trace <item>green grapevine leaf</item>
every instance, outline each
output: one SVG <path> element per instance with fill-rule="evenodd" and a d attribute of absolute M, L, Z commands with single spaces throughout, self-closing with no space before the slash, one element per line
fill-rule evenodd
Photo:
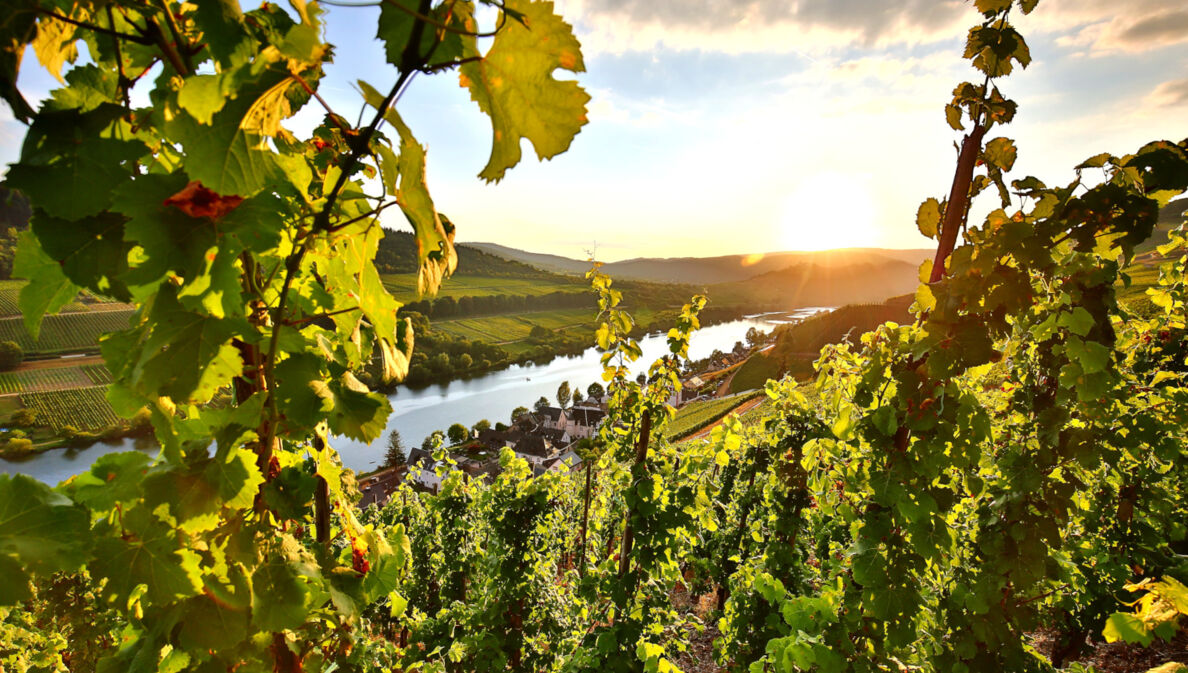
<path fill-rule="evenodd" d="M 508 22 L 496 36 L 492 47 L 480 61 L 461 66 L 460 82 L 470 91 L 471 97 L 492 120 L 494 139 L 491 158 L 479 176 L 488 181 L 498 181 L 521 159 L 520 140 L 528 137 L 541 160 L 551 158 L 565 151 L 586 121 L 586 107 L 589 97 L 576 82 L 555 80 L 551 73 L 558 68 L 577 73 L 585 71 L 580 46 L 569 25 L 553 12 L 553 2 L 537 0 L 512 0 L 506 3 L 507 8 L 523 13 L 527 26 Z"/>
<path fill-rule="evenodd" d="M 66 277 L 60 264 L 45 253 L 33 231 L 26 230 L 19 234 L 13 266 L 13 275 L 30 280 L 20 291 L 19 302 L 26 328 L 33 339 L 38 339 L 42 320 L 45 314 L 56 312 L 75 298 L 80 288 Z"/>
<path fill-rule="evenodd" d="M 196 595 L 202 587 L 199 555 L 185 546 L 177 531 L 155 519 L 143 505 L 124 512 L 119 525 L 126 531 L 123 537 L 117 535 L 101 537 L 96 541 L 94 558 L 89 565 L 92 574 L 108 580 L 103 592 L 118 601 L 126 601 L 134 592 L 138 584 L 146 584 L 146 597 L 153 603 L 166 604 L 176 599 Z"/>
<path fill-rule="evenodd" d="M 39 114 L 29 130 L 22 148 L 21 161 L 9 169 L 7 180 L 11 186 L 24 192 L 36 207 L 57 218 L 72 220 L 98 214 L 110 205 L 112 190 L 131 176 L 131 168 L 127 165 L 148 151 L 141 142 L 116 138 L 109 129 L 125 112 L 120 106 L 105 103 L 89 113 L 82 113 L 78 110 L 44 111 Z M 70 194 L 70 198 L 62 198 L 63 191 Z"/>
<path fill-rule="evenodd" d="M 5 574 L 5 590 L 0 593 L 2 604 L 27 596 L 26 584 L 30 574 L 46 574 L 77 569 L 88 559 L 91 543 L 89 516 L 85 510 L 31 477 L 19 475 L 0 475 L 0 561 L 10 572 Z"/>

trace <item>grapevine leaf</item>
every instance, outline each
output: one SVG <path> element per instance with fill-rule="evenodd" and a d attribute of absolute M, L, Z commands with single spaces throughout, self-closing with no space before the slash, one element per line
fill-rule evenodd
<path fill-rule="evenodd" d="M 68 279 L 57 262 L 45 253 L 34 233 L 28 230 L 19 233 L 12 275 L 30 280 L 20 290 L 19 305 L 24 317 L 26 329 L 34 340 L 38 340 L 41 322 L 45 314 L 56 312 L 75 298 L 80 288 Z"/>
<path fill-rule="evenodd" d="M 58 261 L 61 269 L 72 283 L 121 300 L 130 298 L 122 277 L 127 272 L 127 256 L 131 245 L 123 240 L 124 217 L 108 212 L 74 221 L 56 218 L 35 207 L 30 226 L 45 253 L 50 259 Z"/>
<path fill-rule="evenodd" d="M 195 4 L 194 19 L 203 33 L 202 42 L 218 62 L 225 68 L 245 63 L 250 59 L 253 52 L 252 41 L 244 27 L 242 14 L 238 0 L 205 0 Z"/>
<path fill-rule="evenodd" d="M 89 565 L 92 574 L 107 579 L 104 593 L 120 602 L 126 601 L 139 584 L 146 584 L 146 597 L 153 603 L 164 605 L 176 599 L 196 595 L 202 587 L 199 555 L 187 548 L 175 530 L 157 521 L 145 507 L 139 506 L 126 512 L 120 520 L 120 525 L 126 532 L 124 536 L 116 535 L 99 538 L 95 546 L 95 557 Z"/>
<path fill-rule="evenodd" d="M 400 181 L 396 194 L 397 201 L 414 230 L 419 262 L 418 293 L 434 295 L 443 279 L 453 273 L 457 264 L 457 255 L 453 245 L 454 228 L 451 222 L 436 211 L 425 182 L 425 150 L 416 140 L 408 127 L 394 110 L 389 110 L 384 118 L 397 129 L 401 140 L 398 170 Z M 383 97 L 367 83 L 360 81 L 359 85 L 368 103 L 378 109 Z"/>
<path fill-rule="evenodd" d="M 30 574 L 43 574 L 75 570 L 87 560 L 90 550 L 90 536 L 89 517 L 86 510 L 27 475 L 0 475 L 0 558 L 6 566 L 13 566 L 17 570 L 11 574 L 5 574 L 3 583 L 23 588 Z M 14 593 L 4 592 L 0 599 L 14 598 Z M 17 589 L 15 594 L 24 593 Z"/>
<path fill-rule="evenodd" d="M 203 595 L 188 600 L 185 607 L 186 619 L 182 622 L 178 636 L 180 644 L 190 651 L 218 651 L 228 649 L 232 644 L 240 642 L 246 638 L 248 626 L 248 614 L 246 610 L 231 610 L 207 596 Z"/>
<path fill-rule="evenodd" d="M 328 384 L 319 380 L 313 383 L 322 395 L 333 402 L 328 417 L 330 429 L 335 434 L 370 443 L 381 435 L 392 408 L 386 397 L 369 391 L 348 372 L 343 377 Z"/>
<path fill-rule="evenodd" d="M 42 15 L 38 22 L 36 38 L 31 42 L 34 52 L 42 66 L 61 83 L 65 84 L 61 74 L 62 66 L 68 62 L 72 63 L 78 58 L 77 39 L 78 26 L 51 16 Z M 77 21 L 84 21 L 89 18 L 85 10 L 76 9 L 70 12 L 71 18 Z"/>
<path fill-rule="evenodd" d="M 983 151 L 983 157 L 987 164 L 994 166 L 1003 171 L 1008 171 L 1012 169 L 1017 157 L 1017 149 L 1012 139 L 999 137 L 989 141 Z"/>
<path fill-rule="evenodd" d="M 214 114 L 209 125 L 201 123 L 188 113 L 178 113 L 165 127 L 168 137 L 182 145 L 186 156 L 186 169 L 190 176 L 218 194 L 225 195 L 251 196 L 260 191 L 271 181 L 286 177 L 258 129 L 250 130 L 253 118 L 261 126 L 259 120 L 272 114 L 283 115 L 288 109 L 288 103 L 267 93 L 278 83 L 286 81 L 287 74 L 269 68 L 254 82 L 241 88 L 235 98 L 227 102 L 221 110 Z"/>
<path fill-rule="evenodd" d="M 1133 615 L 1125 613 L 1114 613 L 1107 620 L 1103 633 L 1107 642 L 1116 642 L 1120 640 L 1129 643 L 1137 643 L 1145 647 L 1149 646 L 1154 640 L 1154 636 L 1147 628 L 1141 619 Z"/>
<path fill-rule="evenodd" d="M 140 498 L 140 485 L 150 461 L 146 454 L 138 451 L 130 451 L 104 455 L 93 463 L 90 470 L 69 480 L 60 487 L 71 499 L 88 507 L 97 512 L 104 512 L 114 508 L 119 503 L 130 503 Z"/>
<path fill-rule="evenodd" d="M 471 97 L 492 120 L 494 138 L 491 158 L 479 176 L 488 181 L 499 181 L 521 158 L 520 140 L 528 137 L 540 159 L 549 159 L 565 151 L 587 120 L 585 107 L 590 98 L 576 82 L 555 80 L 551 73 L 558 68 L 577 73 L 585 70 L 578 40 L 573 36 L 571 27 L 553 12 L 553 2 L 537 0 L 511 0 L 505 4 L 509 9 L 522 13 L 528 26 L 509 22 L 498 33 L 491 48 L 480 61 L 467 63 L 461 66 L 460 83 L 470 91 Z"/>
<path fill-rule="evenodd" d="M 431 10 L 431 17 L 438 26 L 426 24 L 415 52 L 421 57 L 430 54 L 427 65 L 442 65 L 473 54 L 477 51 L 475 36 L 476 26 L 473 18 L 474 4 L 469 1 L 440 4 Z M 419 8 L 418 0 L 391 0 L 382 4 L 376 37 L 384 42 L 387 62 L 398 67 L 404 67 L 404 53 L 412 37 L 413 28 L 418 19 L 415 15 Z M 448 30 L 439 26 L 447 26 Z"/>
<path fill-rule="evenodd" d="M 996 14 L 1010 8 L 1013 0 L 976 0 L 974 2 L 976 9 L 986 15 Z"/>
<path fill-rule="evenodd" d="M 207 402 L 218 389 L 229 384 L 242 371 L 243 361 L 237 350 L 230 342 L 233 337 L 249 332 L 249 326 L 234 319 L 218 319 L 191 312 L 180 306 L 173 291 L 161 290 L 150 317 L 157 326 L 145 342 L 137 369 L 140 375 L 140 384 L 143 389 L 178 400 Z"/>
<path fill-rule="evenodd" d="M 223 108 L 231 92 L 228 86 L 228 80 L 229 74 L 198 75 L 187 79 L 178 93 L 177 101 L 179 106 L 202 124 L 210 124 L 214 114 Z"/>
<path fill-rule="evenodd" d="M 133 161 L 147 151 L 143 143 L 109 137 L 105 129 L 123 114 L 123 108 L 112 104 L 103 104 L 91 112 L 83 113 L 75 109 L 56 111 L 46 110 L 39 113 L 29 130 L 22 148 L 21 161 L 10 168 L 6 179 L 12 187 L 22 190 L 34 205 L 55 217 L 73 220 L 100 213 L 110 204 L 112 190 L 131 176 L 131 168 L 125 164 Z M 69 194 L 69 198 L 62 198 L 63 193 Z"/>
<path fill-rule="evenodd" d="M 278 631 L 298 627 L 305 622 L 307 594 L 304 584 L 296 570 L 282 558 L 270 557 L 268 561 L 258 567 L 252 577 L 252 621 L 263 631 Z"/>
<path fill-rule="evenodd" d="M 940 202 L 934 198 L 929 198 L 922 203 L 918 209 L 916 221 L 919 230 L 921 234 L 928 238 L 935 238 L 937 234 L 938 228 L 941 218 Z"/>

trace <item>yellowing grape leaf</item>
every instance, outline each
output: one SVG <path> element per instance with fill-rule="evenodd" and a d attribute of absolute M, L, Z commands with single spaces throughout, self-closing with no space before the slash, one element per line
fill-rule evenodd
<path fill-rule="evenodd" d="M 548 1 L 510 0 L 505 4 L 510 10 L 521 13 L 526 25 L 510 20 L 505 21 L 491 48 L 481 60 L 461 65 L 460 84 L 469 89 L 472 98 L 492 120 L 494 139 L 491 158 L 479 176 L 488 181 L 499 181 L 521 158 L 520 144 L 524 137 L 531 141 L 539 159 L 549 159 L 567 150 L 573 139 L 587 121 L 586 104 L 591 97 L 575 82 L 555 80 L 552 74 L 558 68 L 577 73 L 585 71 L 580 46 L 569 25 L 553 12 L 553 3 Z"/>

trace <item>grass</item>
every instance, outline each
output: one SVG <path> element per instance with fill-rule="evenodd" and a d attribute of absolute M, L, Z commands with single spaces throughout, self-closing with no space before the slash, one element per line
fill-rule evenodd
<path fill-rule="evenodd" d="M 583 283 L 575 283 L 559 282 L 541 279 L 508 278 L 484 276 L 456 276 L 445 280 L 436 298 L 450 297 L 507 295 L 534 296 L 548 294 L 556 291 L 571 292 L 588 292 L 588 286 Z M 382 278 L 383 283 L 398 301 L 405 302 L 416 301 L 423 298 L 417 294 L 417 275 L 412 273 L 406 274 L 385 274 Z"/>
<path fill-rule="evenodd" d="M 99 337 L 105 333 L 127 328 L 133 311 L 124 309 L 80 312 L 46 316 L 43 320 L 39 339 L 35 342 L 28 333 L 21 317 L 0 318 L 0 340 L 10 340 L 18 343 L 27 354 L 37 353 L 44 354 L 64 353 L 97 350 Z"/>
<path fill-rule="evenodd" d="M 665 430 L 666 437 L 671 440 L 678 439 L 694 433 L 722 418 L 741 405 L 762 393 L 756 391 L 752 393 L 723 398 L 719 398 L 690 403 L 679 409 L 675 417 L 668 425 Z"/>

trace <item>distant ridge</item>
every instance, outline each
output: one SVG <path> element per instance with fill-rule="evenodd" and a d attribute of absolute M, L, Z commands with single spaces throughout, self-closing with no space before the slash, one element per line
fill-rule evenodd
<path fill-rule="evenodd" d="M 933 256 L 933 250 L 917 249 L 850 248 L 815 252 L 778 252 L 765 254 L 670 258 L 637 258 L 605 264 L 601 270 L 618 279 L 702 285 L 735 282 L 802 264 L 813 264 L 824 267 L 845 267 L 857 264 L 894 261 L 910 264 L 913 268 Z M 556 255 L 529 252 L 496 244 L 479 242 L 466 244 L 494 255 L 557 273 L 580 274 L 589 269 L 591 263 Z"/>

